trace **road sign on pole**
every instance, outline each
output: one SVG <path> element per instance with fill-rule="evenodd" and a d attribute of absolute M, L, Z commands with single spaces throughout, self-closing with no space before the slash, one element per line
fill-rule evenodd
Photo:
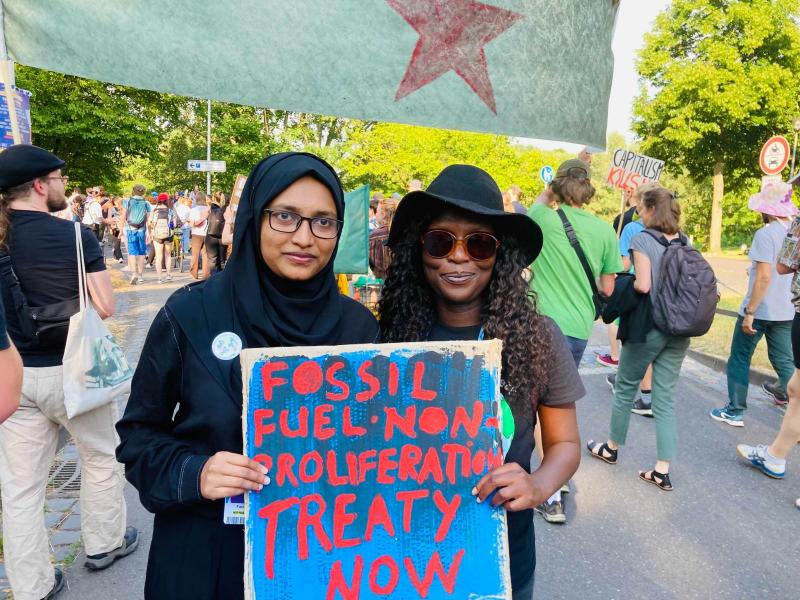
<path fill-rule="evenodd" d="M 549 165 L 546 165 L 541 168 L 540 173 L 540 178 L 545 184 L 549 184 L 553 180 L 554 176 L 554 171 L 553 167 Z"/>
<path fill-rule="evenodd" d="M 777 175 L 787 166 L 790 156 L 790 146 L 788 140 L 782 136 L 774 136 L 767 141 L 763 147 L 760 154 L 760 166 L 764 174 L 769 175 Z"/>
<path fill-rule="evenodd" d="M 187 170 L 195 172 L 226 172 L 226 161 L 198 160 L 189 160 L 187 163 Z"/>

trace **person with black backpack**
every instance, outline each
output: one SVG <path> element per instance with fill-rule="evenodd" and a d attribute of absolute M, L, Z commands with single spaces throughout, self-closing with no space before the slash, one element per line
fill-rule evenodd
<path fill-rule="evenodd" d="M 705 334 L 710 327 L 718 299 L 715 276 L 710 266 L 679 230 L 681 209 L 672 191 L 662 188 L 656 188 L 643 193 L 638 210 L 646 229 L 631 240 L 631 252 L 635 270 L 634 290 L 639 294 L 647 294 L 652 305 L 652 320 L 637 320 L 639 331 L 628 332 L 644 338 L 643 342 L 628 341 L 623 344 L 615 386 L 609 438 L 606 442 L 588 441 L 587 447 L 591 455 L 610 464 L 616 464 L 619 449 L 626 441 L 632 406 L 641 380 L 649 364 L 653 363 L 652 409 L 656 427 L 657 459 L 654 469 L 639 472 L 639 478 L 668 491 L 673 489 L 669 472 L 677 447 L 674 391 L 689 344 L 689 337 Z"/>

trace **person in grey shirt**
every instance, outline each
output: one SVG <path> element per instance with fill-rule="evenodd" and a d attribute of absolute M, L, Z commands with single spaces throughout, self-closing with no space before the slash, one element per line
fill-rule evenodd
<path fill-rule="evenodd" d="M 761 213 L 765 225 L 755 233 L 749 254 L 750 260 L 748 291 L 739 310 L 739 315 L 733 334 L 727 368 L 728 405 L 710 410 L 711 419 L 742 428 L 748 390 L 751 359 L 760 340 L 765 337 L 770 362 L 779 379 L 777 384 L 765 383 L 763 387 L 778 403 L 786 404 L 786 386 L 794 371 L 791 343 L 791 332 L 794 309 L 791 300 L 791 275 L 780 275 L 776 270 L 776 264 L 791 218 L 799 212 L 792 200 L 792 186 L 780 182 L 766 184 L 761 192 L 752 196 L 749 203 L 751 209 Z"/>

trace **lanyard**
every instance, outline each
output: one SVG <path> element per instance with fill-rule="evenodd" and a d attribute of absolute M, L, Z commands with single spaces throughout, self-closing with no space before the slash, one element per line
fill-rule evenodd
<path fill-rule="evenodd" d="M 478 338 L 478 341 L 484 341 L 485 336 L 483 327 L 481 327 Z"/>

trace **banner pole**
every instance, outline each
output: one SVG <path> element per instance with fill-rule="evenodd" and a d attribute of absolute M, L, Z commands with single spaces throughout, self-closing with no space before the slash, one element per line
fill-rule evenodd
<path fill-rule="evenodd" d="M 211 161 L 211 99 L 207 99 L 207 161 Z M 209 170 L 206 177 L 206 192 L 207 196 L 211 196 L 211 171 Z"/>
<path fill-rule="evenodd" d="M 3 90 L 2 94 L 5 99 L 8 109 L 9 118 L 14 144 L 19 144 L 21 141 L 21 134 L 19 130 L 19 125 L 16 107 L 16 92 L 13 62 L 9 58 L 6 45 L 4 11 L 3 1 L 0 0 L 0 80 L 3 84 Z"/>

